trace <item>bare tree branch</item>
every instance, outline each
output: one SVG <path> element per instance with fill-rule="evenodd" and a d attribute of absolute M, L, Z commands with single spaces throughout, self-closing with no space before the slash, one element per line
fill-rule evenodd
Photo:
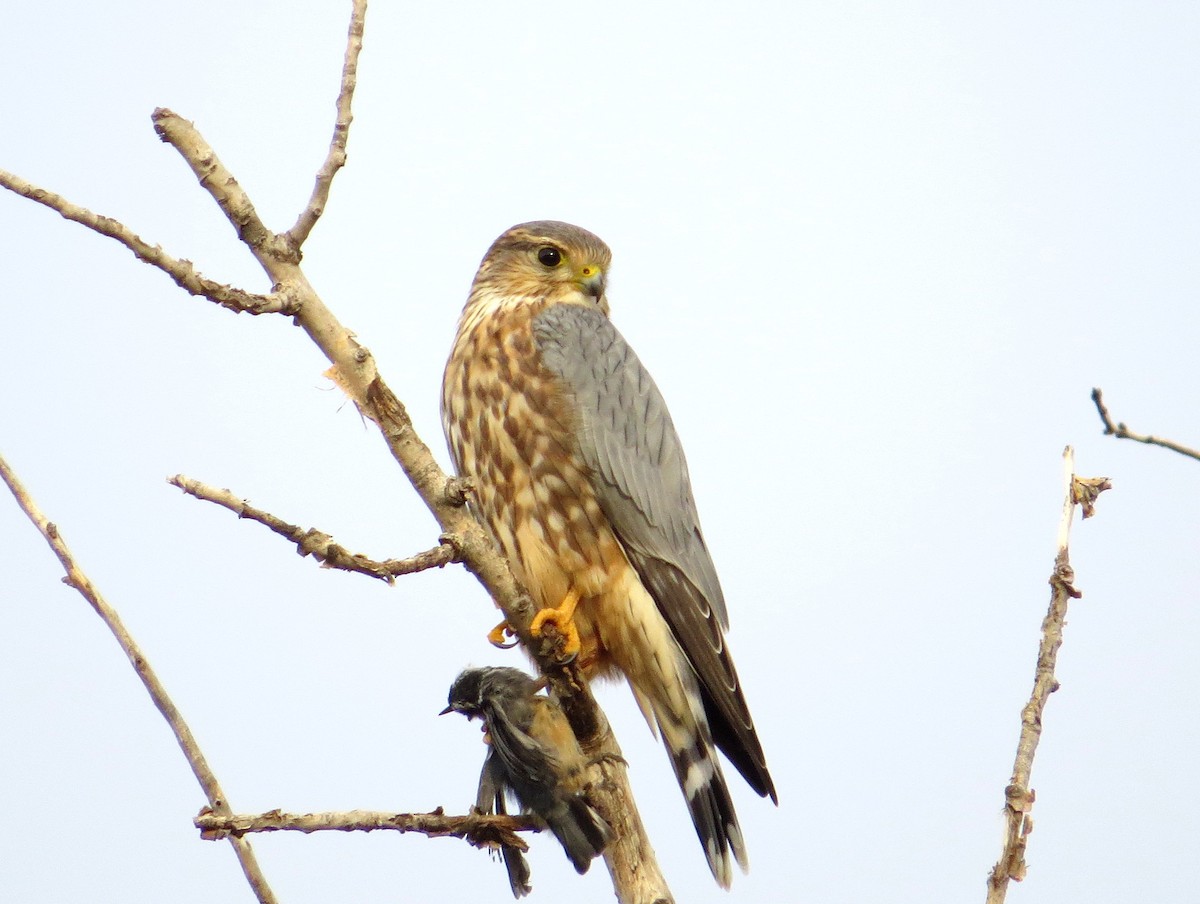
<path fill-rule="evenodd" d="M 119 242 L 131 251 L 138 259 L 159 269 L 169 276 L 184 290 L 195 296 L 203 296 L 229 309 L 253 314 L 272 313 L 290 313 L 283 299 L 273 294 L 267 296 L 251 293 L 216 282 L 197 273 L 191 261 L 177 259 L 164 252 L 160 246 L 149 244 L 119 221 L 96 213 L 68 201 L 59 195 L 34 185 L 7 171 L 0 170 L 0 185 L 20 195 L 58 212 L 62 216 Z"/>
<path fill-rule="evenodd" d="M 239 238 L 270 275 L 272 262 L 299 263 L 299 252 L 282 236 L 276 235 L 265 226 L 246 192 L 191 123 L 166 108 L 157 108 L 151 116 L 154 127 L 161 140 L 173 146 L 188 164 L 204 189 L 210 194 L 236 230 Z"/>
<path fill-rule="evenodd" d="M 291 246 L 298 252 L 323 212 L 329 196 L 333 178 L 347 160 L 346 152 L 349 130 L 352 120 L 351 104 L 356 84 L 358 58 L 362 48 L 366 5 L 366 0 L 354 0 L 343 66 L 340 90 L 336 103 L 337 114 L 328 155 L 317 174 L 312 196 L 296 222 L 286 235 Z"/>
<path fill-rule="evenodd" d="M 1114 423 L 1103 401 L 1101 388 L 1094 388 L 1091 395 L 1105 428 L 1105 434 L 1128 439 L 1145 444 L 1159 446 L 1176 452 L 1185 456 L 1200 460 L 1200 451 L 1182 445 L 1170 440 L 1164 439 L 1151 435 L 1139 434 L 1131 430 L 1122 422 Z"/>
<path fill-rule="evenodd" d="M 352 553 L 334 542 L 331 535 L 313 528 L 305 529 L 286 522 L 274 515 L 253 506 L 227 489 L 219 489 L 180 474 L 166 480 L 193 497 L 225 507 L 241 518 L 256 521 L 296 544 L 297 552 L 302 556 L 312 556 L 325 567 L 360 573 L 392 583 L 396 577 L 435 568 L 440 568 L 457 560 L 456 546 L 449 540 L 443 541 L 436 547 L 406 559 L 373 560 L 361 554 Z"/>
<path fill-rule="evenodd" d="M 1028 836 L 1033 828 L 1031 813 L 1036 794 L 1029 786 L 1033 761 L 1042 732 L 1042 715 L 1050 694 L 1059 689 L 1059 683 L 1054 673 L 1058 651 L 1063 641 L 1063 633 L 1069 600 L 1083 596 L 1073 585 L 1074 574 L 1068 560 L 1069 535 L 1076 505 L 1083 504 L 1089 513 L 1099 493 L 1112 487 L 1107 478 L 1077 478 L 1074 473 L 1074 453 L 1070 446 L 1064 450 L 1064 503 L 1059 525 L 1055 563 L 1049 582 L 1052 589 L 1050 606 L 1042 625 L 1042 634 L 1031 697 L 1021 712 L 1021 728 L 1012 776 L 1005 790 L 1006 833 L 1001 857 L 988 876 L 987 904 L 1003 904 L 1010 879 L 1019 882 L 1027 875 L 1024 855 Z"/>
<path fill-rule="evenodd" d="M 64 568 L 66 575 L 64 582 L 82 595 L 106 624 L 129 659 L 156 707 L 166 720 L 206 797 L 211 811 L 223 815 L 232 815 L 225 795 L 188 726 L 143 653 L 127 630 L 116 612 L 103 597 L 77 563 L 55 525 L 45 517 L 4 459 L 0 456 L 0 477 L 7 485 L 18 504 L 46 540 Z M 230 840 L 247 880 L 261 904 L 276 904 L 276 899 L 262 873 L 250 844 L 242 838 L 231 836 Z"/>
<path fill-rule="evenodd" d="M 343 812 L 292 814 L 275 810 L 260 814 L 219 815 L 204 809 L 193 821 L 205 840 L 215 840 L 261 832 L 294 831 L 306 834 L 319 831 L 365 831 L 388 830 L 404 833 L 420 833 L 432 837 L 457 837 L 466 839 L 476 846 L 491 844 L 507 844 L 526 852 L 528 845 L 517 833 L 524 831 L 540 832 L 545 826 L 534 817 L 474 813 L 460 816 L 447 816 L 440 808 L 435 812 L 414 814 L 358 810 Z"/>

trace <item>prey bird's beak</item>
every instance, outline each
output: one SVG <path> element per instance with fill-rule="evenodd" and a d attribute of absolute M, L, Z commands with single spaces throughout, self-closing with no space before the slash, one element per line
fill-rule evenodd
<path fill-rule="evenodd" d="M 453 711 L 453 706 L 448 706 L 442 710 L 438 715 L 441 716 L 449 713 Z"/>

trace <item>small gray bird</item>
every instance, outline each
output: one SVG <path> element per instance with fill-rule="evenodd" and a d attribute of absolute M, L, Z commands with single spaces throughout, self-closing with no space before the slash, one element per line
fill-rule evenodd
<path fill-rule="evenodd" d="M 505 793 L 510 792 L 524 810 L 540 817 L 559 840 L 577 872 L 585 874 L 594 858 L 601 854 L 613 835 L 610 826 L 589 802 L 584 792 L 588 762 L 559 704 L 539 691 L 539 682 L 515 668 L 491 667 L 464 670 L 450 687 L 448 705 L 441 714 L 455 712 L 484 721 L 485 740 L 490 746 L 480 777 L 476 806 L 483 812 L 504 812 Z M 529 870 L 518 850 L 502 849 L 515 897 L 528 893 Z"/>

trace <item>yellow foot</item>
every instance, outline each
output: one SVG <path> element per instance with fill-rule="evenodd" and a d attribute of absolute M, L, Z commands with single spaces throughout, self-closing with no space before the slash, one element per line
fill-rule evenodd
<path fill-rule="evenodd" d="M 507 641 L 506 636 L 516 637 L 507 621 L 503 621 L 488 632 L 487 639 L 495 646 L 502 649 L 509 649 L 517 645 L 518 640 Z"/>
<path fill-rule="evenodd" d="M 578 590 L 571 589 L 558 607 L 541 609 L 535 616 L 529 628 L 534 637 L 541 637 L 547 623 L 552 624 L 563 639 L 562 655 L 564 661 L 571 661 L 581 650 L 581 640 L 579 632 L 573 620 L 573 615 L 580 598 Z"/>

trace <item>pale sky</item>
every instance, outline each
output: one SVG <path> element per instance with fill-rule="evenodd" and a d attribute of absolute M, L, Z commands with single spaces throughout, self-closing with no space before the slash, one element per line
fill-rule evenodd
<path fill-rule="evenodd" d="M 1031 681 L 1060 505 L 1060 450 L 1075 445 L 1080 473 L 1113 478 L 1094 520 L 1074 526 L 1072 557 L 1083 598 L 1073 604 L 1033 779 L 1037 794 L 1027 880 L 1008 894 L 1019 904 L 1192 901 L 1200 827 L 1199 462 L 1103 435 L 1088 394 L 1095 384 L 1130 427 L 1200 446 L 1197 300 L 1200 296 L 1200 8 L 1193 3 L 492 3 L 377 3 L 369 10 L 347 166 L 305 251 L 305 271 L 326 302 L 368 348 L 444 464 L 437 393 L 455 322 L 480 256 L 505 227 L 534 218 L 566 219 L 598 233 L 613 248 L 612 316 L 662 387 L 687 451 L 696 497 L 731 612 L 730 642 L 780 795 L 778 810 L 730 776 L 753 867 L 726 894 L 712 882 L 668 763 L 623 685 L 602 690 L 659 858 L 678 902 L 982 902 L 985 877 L 1000 851 L 1003 794 Z M 0 448 L 158 668 L 238 812 L 467 809 L 484 751 L 472 726 L 435 716 L 464 664 L 526 664 L 484 641 L 497 615 L 476 582 L 457 568 L 403 579 L 394 587 L 318 567 L 261 527 L 181 495 L 163 479 L 182 471 L 377 558 L 406 556 L 436 544 L 438 529 L 376 434 L 325 378 L 322 356 L 285 318 L 236 316 L 188 295 L 119 246 L 22 199 L 0 191 L 0 300 L 6 340 L 0 368 Z M 276 230 L 294 222 L 328 146 L 348 2 L 47 2 L 6 8 L 0 42 L 0 166 L 114 218 L 216 279 L 261 292 L 269 287 L 213 203 L 149 123 L 156 105 L 194 121 Z M 7 901 L 252 902 L 229 845 L 200 841 L 190 821 L 205 801 L 165 725 L 100 620 L 60 579 L 58 563 L 12 502 L 0 497 L 1 899 Z M 461 842 L 385 833 L 257 836 L 253 844 L 281 902 L 511 901 L 503 867 Z M 551 837 L 532 839 L 533 901 L 611 901 L 603 866 L 579 880 Z"/>

